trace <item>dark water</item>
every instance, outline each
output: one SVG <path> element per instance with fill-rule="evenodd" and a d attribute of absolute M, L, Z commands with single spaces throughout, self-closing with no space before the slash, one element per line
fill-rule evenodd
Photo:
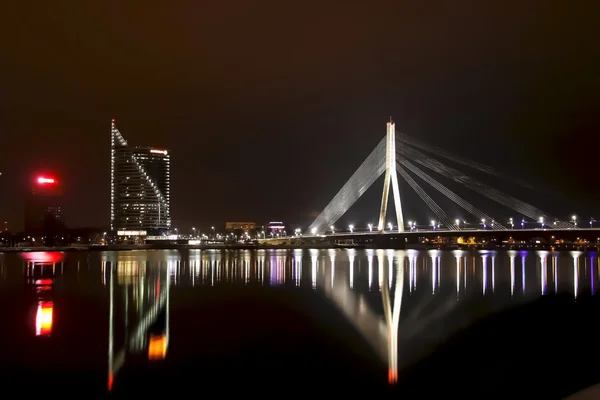
<path fill-rule="evenodd" d="M 548 362 L 564 366 L 566 356 L 588 352 L 573 362 L 577 363 L 593 356 L 585 349 L 598 347 L 591 327 L 574 333 L 576 322 L 564 320 L 580 312 L 568 308 L 588 300 L 598 287 L 599 256 L 594 253 L 351 250 L 159 251 L 0 254 L 0 299 L 2 303 L 2 367 L 0 377 L 4 385 L 52 390 L 76 389 L 94 396 L 106 393 L 134 396 L 153 390 L 177 391 L 188 385 L 197 388 L 217 385 L 222 393 L 238 388 L 236 382 L 263 393 L 266 387 L 318 387 L 351 392 L 357 390 L 409 390 L 425 394 L 432 381 L 447 382 L 447 393 L 494 390 L 495 385 L 506 387 L 506 377 L 496 370 L 502 356 L 507 355 L 507 371 L 515 371 L 526 361 L 534 364 L 518 374 L 543 374 Z M 490 328 L 472 328 L 488 318 L 535 303 L 541 298 L 561 300 L 506 321 Z M 539 383 L 550 393 L 568 393 L 569 388 L 588 384 L 600 376 L 592 372 L 571 385 L 550 390 L 546 381 Z M 595 321 L 597 309 L 591 308 L 581 321 Z M 533 378 L 527 380 L 531 393 L 541 393 Z M 469 340 L 462 334 L 477 329 Z M 489 378 L 474 377 L 479 371 Z"/>

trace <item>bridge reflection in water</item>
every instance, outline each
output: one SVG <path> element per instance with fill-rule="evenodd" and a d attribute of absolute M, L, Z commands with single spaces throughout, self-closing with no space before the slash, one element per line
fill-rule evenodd
<path fill-rule="evenodd" d="M 399 368 L 407 366 L 429 352 L 454 332 L 480 318 L 515 303 L 530 301 L 540 296 L 566 292 L 576 297 L 583 293 L 594 293 L 597 285 L 599 263 L 597 254 L 576 252 L 555 253 L 544 251 L 529 252 L 461 251 L 369 250 L 340 249 L 336 250 L 265 250 L 243 251 L 191 250 L 187 252 L 126 252 L 104 253 L 102 262 L 104 284 L 109 285 L 110 297 L 108 376 L 108 388 L 112 387 L 114 377 L 128 357 L 144 355 L 151 360 L 166 358 L 169 339 L 169 293 L 179 287 L 197 287 L 230 284 L 284 286 L 289 289 L 306 288 L 324 293 L 363 336 L 389 368 L 388 378 L 391 384 L 397 381 Z"/>

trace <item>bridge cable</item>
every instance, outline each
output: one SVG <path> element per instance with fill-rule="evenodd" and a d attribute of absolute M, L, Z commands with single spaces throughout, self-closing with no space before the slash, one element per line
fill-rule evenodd
<path fill-rule="evenodd" d="M 477 192 L 490 199 L 536 221 L 541 217 L 546 221 L 550 221 L 547 214 L 533 206 L 518 199 L 482 183 L 475 179 L 467 176 L 461 172 L 440 162 L 425 154 L 409 146 L 405 146 L 404 151 L 407 156 L 417 163 L 470 189 Z M 561 221 L 556 221 L 557 228 L 568 228 L 572 225 Z"/>
<path fill-rule="evenodd" d="M 406 171 L 398 162 L 397 164 L 397 171 L 400 175 L 411 187 L 435 214 L 442 223 L 447 226 L 448 229 L 454 231 L 459 230 L 452 221 L 439 205 L 426 193 L 423 189 Z"/>
<path fill-rule="evenodd" d="M 350 178 L 309 227 L 307 234 L 312 234 L 313 229 L 318 233 L 322 233 L 327 230 L 329 226 L 335 223 L 362 195 L 385 171 L 386 151 L 386 138 L 384 137 L 370 154 Z"/>
<path fill-rule="evenodd" d="M 473 205 L 442 184 L 434 178 L 416 166 L 405 158 L 401 158 L 399 162 L 405 167 L 434 188 L 472 215 L 480 219 L 484 219 L 488 221 L 493 221 L 493 219 L 478 209 Z M 501 231 L 506 229 L 503 225 L 496 223 Z"/>
<path fill-rule="evenodd" d="M 543 217 L 545 221 L 549 220 L 545 213 L 531 205 L 524 202 L 509 195 L 505 194 L 478 181 L 465 175 L 461 172 L 446 165 L 408 146 L 407 147 L 407 152 L 414 161 L 466 187 L 479 193 L 492 200 L 536 221 L 539 217 Z M 565 222 L 557 221 L 557 227 L 566 228 L 571 226 Z"/>
<path fill-rule="evenodd" d="M 531 190 L 536 189 L 528 183 L 522 180 L 517 179 L 513 177 L 509 177 L 490 166 L 467 159 L 451 153 L 439 147 L 426 144 L 408 135 L 404 134 L 399 137 L 401 142 L 447 159 L 456 163 L 467 166 L 496 177 L 519 185 Z"/>

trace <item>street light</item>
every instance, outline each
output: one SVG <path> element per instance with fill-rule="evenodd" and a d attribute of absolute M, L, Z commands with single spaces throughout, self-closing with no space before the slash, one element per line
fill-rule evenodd
<path fill-rule="evenodd" d="M 350 224 L 349 227 L 350 233 L 353 233 L 354 227 L 354 225 Z"/>
<path fill-rule="evenodd" d="M 459 223 L 461 222 L 459 221 L 461 220 L 457 219 L 456 218 L 455 223 L 458 229 L 460 229 Z"/>
<path fill-rule="evenodd" d="M 333 235 L 335 233 L 335 229 L 333 225 L 332 224 L 330 228 L 332 232 Z"/>
<path fill-rule="evenodd" d="M 482 217 L 481 221 L 484 231 L 486 228 L 486 220 L 487 219 L 483 218 Z"/>
<path fill-rule="evenodd" d="M 315 236 L 317 231 L 316 228 L 312 228 L 311 231 L 312 235 Z"/>
<path fill-rule="evenodd" d="M 578 216 L 574 215 L 573 214 L 572 219 L 571 221 L 573 222 L 575 229 L 577 226 L 577 217 Z"/>
<path fill-rule="evenodd" d="M 543 230 L 544 226 L 544 217 L 540 217 L 539 220 L 540 225 L 541 223 L 541 227 Z"/>
<path fill-rule="evenodd" d="M 413 221 L 408 221 L 408 225 L 410 230 L 412 230 Z"/>
<path fill-rule="evenodd" d="M 521 228 L 524 229 L 525 223 L 525 221 L 523 217 L 521 223 Z"/>
<path fill-rule="evenodd" d="M 374 224 L 370 223 L 368 225 L 369 232 L 372 232 L 373 225 Z"/>
<path fill-rule="evenodd" d="M 432 231 L 433 230 L 435 230 L 435 226 L 436 226 L 435 220 L 431 220 Z"/>
<path fill-rule="evenodd" d="M 392 223 L 388 223 L 388 227 L 391 232 L 393 230 L 393 226 Z"/>
<path fill-rule="evenodd" d="M 510 219 L 509 217 L 509 223 L 511 227 L 511 229 L 514 229 L 514 224 L 512 216 Z"/>

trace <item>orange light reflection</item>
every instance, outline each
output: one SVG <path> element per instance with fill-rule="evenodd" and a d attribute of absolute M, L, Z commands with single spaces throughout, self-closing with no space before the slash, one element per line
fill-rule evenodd
<path fill-rule="evenodd" d="M 53 301 L 47 301 L 45 302 L 39 302 L 36 315 L 36 336 L 46 336 L 50 335 L 52 331 L 53 317 Z"/>
<path fill-rule="evenodd" d="M 161 360 L 166 357 L 167 349 L 167 335 L 166 334 L 159 336 L 151 336 L 150 339 L 148 349 L 148 356 L 149 360 Z"/>

